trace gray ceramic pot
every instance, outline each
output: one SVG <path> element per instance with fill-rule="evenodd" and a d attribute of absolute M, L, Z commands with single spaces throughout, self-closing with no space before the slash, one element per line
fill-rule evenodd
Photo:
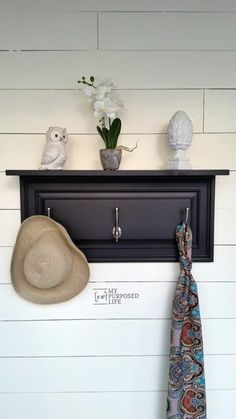
<path fill-rule="evenodd" d="M 100 152 L 100 157 L 103 169 L 106 170 L 117 170 L 119 167 L 121 161 L 122 151 L 121 149 L 101 149 Z"/>

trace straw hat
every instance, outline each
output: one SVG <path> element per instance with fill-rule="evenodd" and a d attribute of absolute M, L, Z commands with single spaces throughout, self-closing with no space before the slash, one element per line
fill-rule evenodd
<path fill-rule="evenodd" d="M 11 266 L 11 275 L 12 283 L 17 293 L 22 297 L 32 302 L 42 304 L 57 303 L 71 299 L 82 291 L 88 282 L 89 276 L 89 268 L 87 260 L 84 254 L 75 246 L 67 232 L 62 225 L 45 216 L 31 216 L 24 221 L 20 227 L 12 257 Z"/>

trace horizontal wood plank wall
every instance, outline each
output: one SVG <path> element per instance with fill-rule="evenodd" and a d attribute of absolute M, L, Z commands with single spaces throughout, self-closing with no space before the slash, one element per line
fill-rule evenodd
<path fill-rule="evenodd" d="M 234 0 L 225 0 L 223 4 L 221 0 L 178 0 L 178 4 L 175 0 L 166 0 L 164 3 L 163 0 L 146 0 L 145 5 L 142 0 L 135 0 L 135 4 L 132 0 L 99 0 L 99 2 L 96 0 L 71 0 L 59 0 L 41 0 L 40 3 L 36 0 L 31 0 L 29 3 L 28 0 L 21 0 L 20 5 L 18 0 L 11 0 L 4 5 L 6 11 L 16 11 L 20 13 L 33 10 L 37 12 L 43 8 L 46 11 L 54 10 L 71 11 L 75 12 L 82 11 L 114 11 L 112 12 L 121 11 L 141 11 L 145 12 L 150 11 L 164 11 L 178 12 L 182 11 L 187 12 L 202 12 L 200 11 L 209 12 L 231 12 L 236 11 L 236 6 Z"/>
<path fill-rule="evenodd" d="M 144 14 L 136 13 L 124 13 L 101 13 L 99 21 L 100 23 L 100 30 L 99 45 L 102 50 L 165 50 L 223 50 L 227 51 L 234 50 L 236 46 L 235 33 L 235 17 L 233 13 L 188 13 L 187 19 L 185 13 L 170 13 L 148 12 Z M 218 28 L 224 28 L 224 37 Z M 119 35 L 122 27 L 122 37 Z"/>
<path fill-rule="evenodd" d="M 179 51 L 108 51 L 94 50 L 92 51 L 12 51 L 2 52 L 0 87 L 11 89 L 53 89 L 74 89 L 78 87 L 77 81 L 81 76 L 93 73 L 94 63 L 96 61 L 96 75 L 105 75 L 109 67 L 109 76 L 115 81 L 119 89 L 161 89 L 169 88 L 174 89 L 226 88 L 236 88 L 235 72 L 236 58 L 233 51 Z M 110 65 L 114 62 L 120 65 Z M 133 71 L 138 67 L 139 71 Z M 51 70 L 56 68 L 56 72 Z"/>
<path fill-rule="evenodd" d="M 58 305 L 35 305 L 20 298 L 11 287 L 10 260 L 20 220 L 19 179 L 5 176 L 5 169 L 38 169 L 47 129 L 50 125 L 66 126 L 69 136 L 69 158 L 66 164 L 67 169 L 99 169 L 98 151 L 102 144 L 96 133 L 96 120 L 76 81 L 84 75 L 111 76 L 125 105 L 121 143 L 132 147 L 138 139 L 138 150 L 124 154 L 121 169 L 160 169 L 166 167 L 169 154 L 166 132 L 169 119 L 176 110 L 183 109 L 190 115 L 194 126 L 194 139 L 188 154 L 195 168 L 230 168 L 230 177 L 216 178 L 215 263 L 195 263 L 192 271 L 198 283 L 203 324 L 208 396 L 208 419 L 228 419 L 236 416 L 232 400 L 236 395 L 236 340 L 235 336 L 236 318 L 235 300 L 236 288 L 234 261 L 236 257 L 236 127 L 234 111 L 236 107 L 236 80 L 235 75 L 236 53 L 235 1 L 207 0 L 171 0 L 121 1 L 43 0 L 13 0 L 2 4 L 0 18 L 0 274 L 0 368 L 0 417 L 6 419 L 76 419 L 80 417 L 88 419 L 165 419 L 171 305 L 179 270 L 178 263 L 92 264 L 90 283 L 81 294 L 72 300 Z M 123 295 L 133 293 L 137 298 L 129 299 L 124 297 L 121 304 L 96 305 L 95 291 L 100 288 L 115 289 Z"/>
<path fill-rule="evenodd" d="M 126 391 L 166 391 L 168 377 L 167 373 L 168 361 L 168 356 L 154 356 L 150 357 L 138 356 L 133 355 L 128 357 L 124 356 L 114 357 L 91 357 L 87 356 L 82 358 L 73 357 L 59 358 L 61 357 L 45 358 L 5 358 L 0 361 L 1 372 L 6 379 L 1 381 L 0 391 L 5 393 L 14 392 L 34 392 L 38 393 L 45 392 L 69 392 Z M 209 371 L 208 384 L 209 389 L 217 390 L 222 388 L 226 389 L 231 389 L 234 385 L 234 377 L 236 373 L 236 355 L 229 355 L 222 357 L 221 355 L 209 356 L 205 356 L 206 369 Z M 231 369 L 231 376 L 227 373 Z M 156 370 L 156 374 L 152 373 Z"/>
<path fill-rule="evenodd" d="M 150 357 L 157 356 L 167 356 L 169 345 L 169 336 L 166 332 L 170 327 L 171 319 L 153 319 L 149 320 L 141 319 L 137 320 L 132 318 L 128 319 L 112 321 L 95 319 L 94 321 L 86 321 L 75 319 L 49 321 L 22 321 L 22 320 L 7 322 L 3 322 L 0 331 L 0 336 L 2 344 L 0 350 L 0 357 L 65 357 L 69 356 L 76 357 L 97 357 L 142 356 Z M 205 352 L 208 356 L 223 353 L 229 355 L 234 352 L 234 343 L 230 338 L 232 331 L 235 327 L 236 323 L 236 319 L 203 319 L 203 326 L 205 341 Z M 224 333 L 225 339 L 222 341 L 222 333 Z M 17 346 L 13 343 L 17 340 Z"/>
<path fill-rule="evenodd" d="M 101 411 L 103 416 L 118 419 L 125 417 L 133 417 L 137 419 L 142 419 L 146 417 L 148 411 L 150 411 L 148 419 L 157 419 L 157 408 L 160 419 L 165 417 L 166 403 L 166 392 L 134 392 L 96 392 L 72 393 L 40 393 L 36 394 L 28 393 L 15 393 L 0 395 L 0 410 L 1 416 L 7 419 L 13 418 L 17 410 L 19 419 L 31 419 L 33 414 L 34 419 L 41 419 L 47 417 L 55 417 L 58 419 L 64 419 L 68 417 L 71 419 L 78 419 L 78 412 L 86 412 L 86 416 L 90 418 L 97 417 Z M 235 405 L 231 402 L 236 396 L 236 390 L 227 391 L 221 390 L 217 391 L 208 390 L 208 416 L 217 419 L 222 419 L 222 409 L 224 412 L 225 417 L 235 416 L 236 412 Z"/>

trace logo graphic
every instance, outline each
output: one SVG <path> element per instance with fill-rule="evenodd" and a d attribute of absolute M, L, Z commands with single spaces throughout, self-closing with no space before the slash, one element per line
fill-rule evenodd
<path fill-rule="evenodd" d="M 140 298 L 138 293 L 127 292 L 123 293 L 119 291 L 118 292 L 118 288 L 95 288 L 97 289 L 93 289 L 94 293 L 94 305 L 103 305 L 116 304 L 120 304 L 124 302 L 125 301 L 132 299 L 136 299 Z"/>

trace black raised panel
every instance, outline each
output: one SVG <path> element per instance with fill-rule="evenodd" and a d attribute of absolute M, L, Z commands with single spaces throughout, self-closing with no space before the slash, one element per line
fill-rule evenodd
<path fill-rule="evenodd" d="M 35 171 L 18 172 L 21 178 L 21 212 L 22 220 L 33 214 L 47 214 L 47 209 L 51 208 L 51 217 L 65 226 L 76 245 L 84 252 L 90 262 L 121 261 L 177 261 L 177 254 L 175 240 L 175 230 L 177 225 L 182 222 L 185 217 L 185 208 L 190 207 L 190 222 L 193 233 L 193 260 L 198 261 L 213 261 L 214 223 L 214 174 L 203 171 L 188 171 L 175 172 L 171 171 L 122 171 L 117 172 L 91 171 L 72 172 L 68 171 L 55 172 Z M 122 234 L 117 244 L 112 235 L 112 229 L 115 224 L 115 207 L 119 207 L 119 224 L 122 230 Z M 18 174 L 8 170 L 7 174 Z M 218 174 L 228 174 L 226 170 Z"/>
<path fill-rule="evenodd" d="M 198 202 L 206 203 L 206 189 L 204 184 L 198 184 L 195 191 L 184 190 L 184 184 L 180 185 L 181 190 L 177 192 L 176 187 L 165 185 L 165 190 L 168 186 L 169 191 L 163 191 L 163 185 L 154 184 L 147 185 L 145 193 L 141 184 L 139 190 L 133 190 L 133 184 L 125 185 L 124 192 L 121 185 L 111 191 L 104 191 L 104 186 L 97 186 L 96 190 L 90 190 L 86 192 L 82 191 L 69 192 L 57 191 L 39 193 L 40 203 L 37 213 L 47 214 L 47 208 L 51 208 L 51 217 L 64 225 L 76 244 L 83 250 L 90 260 L 97 261 L 102 257 L 102 261 L 117 260 L 128 261 L 135 260 L 138 251 L 138 259 L 143 261 L 158 260 L 159 256 L 159 250 L 164 247 L 167 251 L 160 256 L 160 260 L 172 260 L 177 257 L 174 239 L 175 228 L 185 216 L 185 208 L 189 206 L 191 215 L 191 224 L 194 238 L 193 245 L 196 250 L 200 251 L 197 217 Z M 122 236 L 117 244 L 111 233 L 115 223 L 115 207 L 119 207 L 119 224 L 122 230 Z M 203 208 L 199 207 L 201 215 L 203 215 Z"/>

